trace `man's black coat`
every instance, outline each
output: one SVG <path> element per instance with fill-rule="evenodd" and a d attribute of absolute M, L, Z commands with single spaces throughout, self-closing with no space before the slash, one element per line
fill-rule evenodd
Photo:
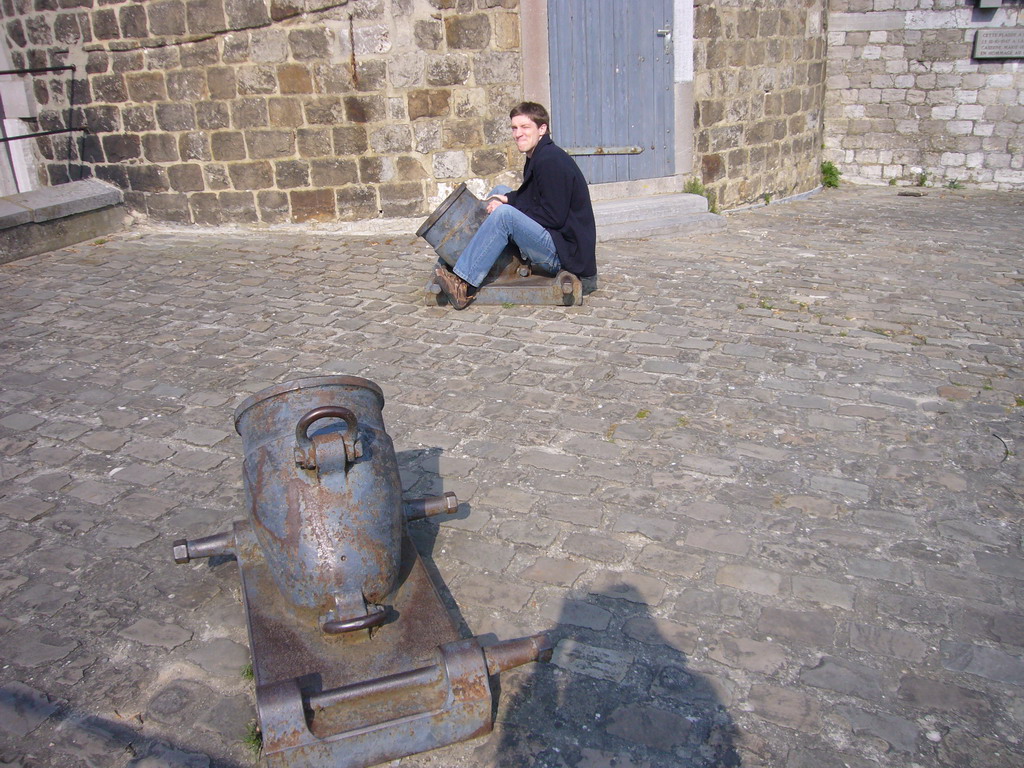
<path fill-rule="evenodd" d="M 550 233 L 563 269 L 580 277 L 590 277 L 597 274 L 596 259 L 596 230 L 593 210 L 585 178 L 572 158 L 554 143 L 548 135 L 543 135 L 525 165 L 523 182 L 519 189 L 507 195 L 509 203 L 541 225 Z"/>

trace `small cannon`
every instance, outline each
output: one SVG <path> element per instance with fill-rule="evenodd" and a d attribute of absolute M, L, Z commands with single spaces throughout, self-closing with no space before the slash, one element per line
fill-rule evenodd
<path fill-rule="evenodd" d="M 491 675 L 533 661 L 549 661 L 552 647 L 543 633 L 487 646 L 461 636 L 404 528 L 406 521 L 457 511 L 455 494 L 403 501 L 397 459 L 382 419 L 384 395 L 376 383 L 350 375 L 299 379 L 265 389 L 245 400 L 235 411 L 235 426 L 243 441 L 246 519 L 235 521 L 230 532 L 173 543 L 175 562 L 234 553 L 239 566 L 256 686 L 256 701 L 267 765 L 274 767 L 362 768 L 488 733 L 492 727 Z"/>
<path fill-rule="evenodd" d="M 534 274 L 530 265 L 521 259 L 517 248 L 511 244 L 500 257 L 477 292 L 476 304 L 510 304 L 570 306 L 582 304 L 582 296 L 596 288 L 596 278 L 592 278 L 587 286 L 578 277 L 562 269 L 555 275 Z M 488 215 L 485 203 L 477 197 L 461 182 L 423 223 L 416 233 L 431 245 L 439 257 L 438 266 L 454 267 L 459 257 Z M 441 304 L 447 300 L 432 276 L 427 285 L 425 295 L 428 304 Z"/>

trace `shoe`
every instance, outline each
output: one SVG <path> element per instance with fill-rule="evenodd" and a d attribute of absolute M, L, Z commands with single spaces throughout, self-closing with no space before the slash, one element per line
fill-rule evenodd
<path fill-rule="evenodd" d="M 452 306 L 457 310 L 465 309 L 471 303 L 476 296 L 469 296 L 469 284 L 454 273 L 442 268 L 435 268 L 436 281 Z"/>

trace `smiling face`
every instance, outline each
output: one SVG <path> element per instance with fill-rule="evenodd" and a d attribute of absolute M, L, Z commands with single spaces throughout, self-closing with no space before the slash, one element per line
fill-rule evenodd
<path fill-rule="evenodd" d="M 539 125 L 530 118 L 524 115 L 517 115 L 511 118 L 511 126 L 513 138 L 520 152 L 531 157 L 542 136 L 546 135 L 548 130 L 548 124 Z"/>

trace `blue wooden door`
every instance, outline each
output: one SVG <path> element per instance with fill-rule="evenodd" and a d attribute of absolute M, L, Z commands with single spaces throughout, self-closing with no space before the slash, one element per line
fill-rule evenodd
<path fill-rule="evenodd" d="M 641 147 L 641 154 L 577 155 L 576 159 L 589 182 L 596 183 L 668 176 L 674 174 L 674 113 L 671 42 L 672 0 L 548 0 L 549 57 L 551 74 L 552 136 L 565 149 L 616 148 Z"/>

